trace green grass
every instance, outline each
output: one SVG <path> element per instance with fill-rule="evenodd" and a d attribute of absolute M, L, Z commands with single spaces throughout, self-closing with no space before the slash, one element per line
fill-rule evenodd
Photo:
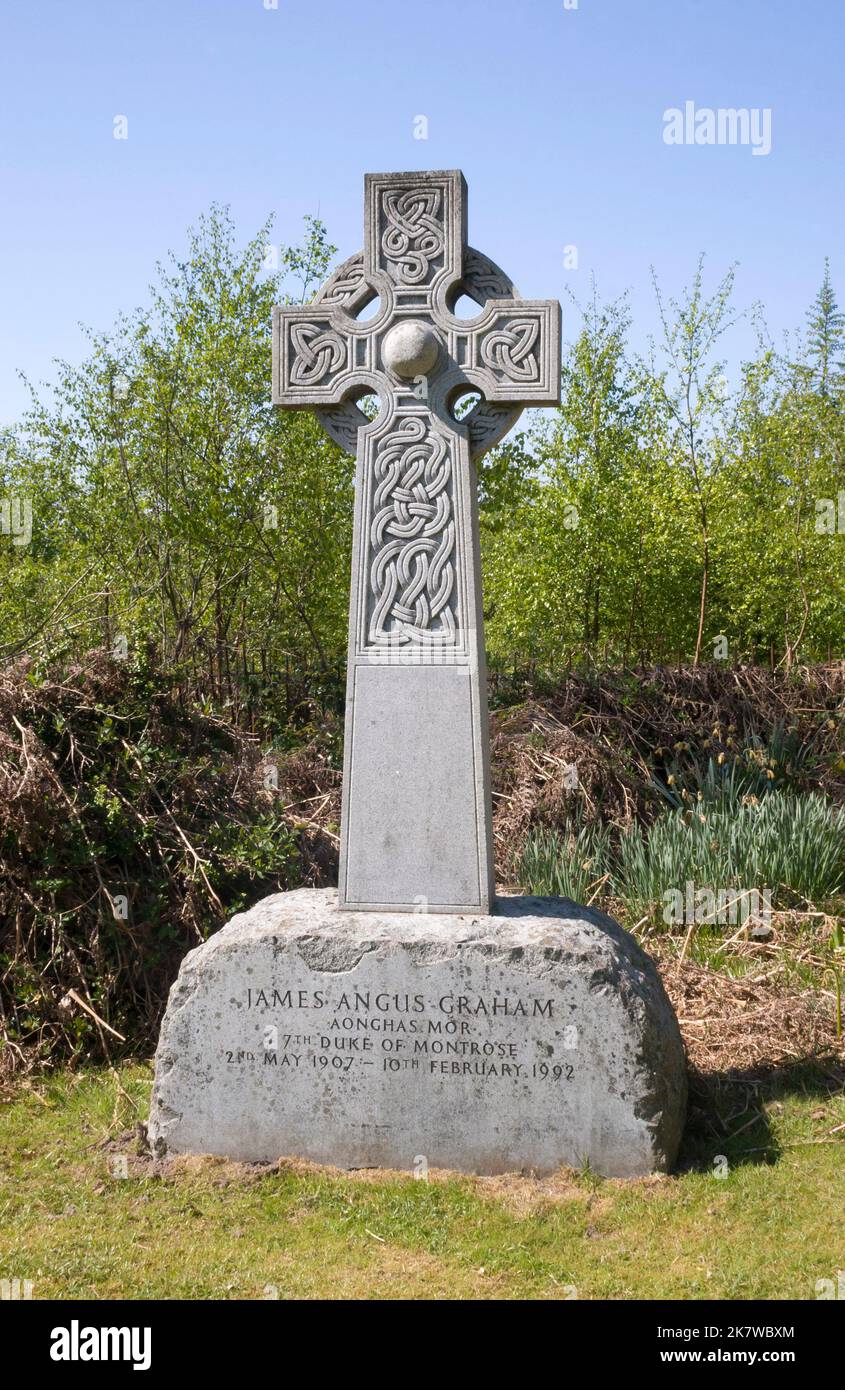
<path fill-rule="evenodd" d="M 569 1173 L 550 1180 L 439 1177 L 427 1183 L 392 1174 L 345 1176 L 300 1165 L 247 1169 L 213 1160 L 189 1160 L 157 1177 L 126 1141 L 130 1176 L 112 1177 L 108 1144 L 146 1115 L 151 1077 L 148 1068 L 128 1066 L 120 1070 L 61 1076 L 17 1091 L 0 1110 L 0 1277 L 33 1280 L 35 1298 L 262 1298 L 276 1290 L 280 1298 L 566 1298 L 573 1286 L 579 1298 L 816 1298 L 816 1282 L 845 1267 L 845 1133 L 830 1133 L 845 1122 L 845 1096 L 806 1067 L 772 1085 L 720 1090 L 694 1112 L 677 1177 L 625 1183 Z M 730 1160 L 727 1178 L 714 1177 L 714 1160 L 722 1153 Z"/>

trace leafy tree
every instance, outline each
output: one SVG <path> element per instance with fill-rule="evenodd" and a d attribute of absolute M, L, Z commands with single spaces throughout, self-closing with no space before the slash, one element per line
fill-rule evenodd
<path fill-rule="evenodd" d="M 7 654 L 28 646 L 55 656 L 100 644 L 134 653 L 153 653 L 185 691 L 236 706 L 261 689 L 270 699 L 293 682 L 301 695 L 311 681 L 336 688 L 344 657 L 352 496 L 352 461 L 327 438 L 310 413 L 286 414 L 270 407 L 270 333 L 272 305 L 284 296 L 284 275 L 294 272 L 302 300 L 323 277 L 334 253 L 321 223 L 309 218 L 303 245 L 283 250 L 280 275 L 267 275 L 264 266 L 268 226 L 240 250 L 228 212 L 214 207 L 191 234 L 187 255 L 161 266 L 150 304 L 106 334 L 90 334 L 90 354 L 79 367 L 61 363 L 52 396 L 34 401 L 16 441 L 9 482 L 33 497 L 34 541 L 28 551 L 6 557 L 14 594 L 4 605 L 3 637 Z"/>
<path fill-rule="evenodd" d="M 307 302 L 336 254 L 319 219 L 307 219 L 302 243 L 267 252 L 268 225 L 242 247 L 226 210 L 214 206 L 190 234 L 184 254 L 161 265 L 148 303 L 104 334 L 90 332 L 86 360 L 75 366 L 60 361 L 53 390 L 33 399 L 21 426 L 0 438 L 0 658 L 26 651 L 39 659 L 68 662 L 101 645 L 132 662 L 162 669 L 181 702 L 226 711 L 248 725 L 307 717 L 312 700 L 342 708 L 353 497 L 353 461 L 326 436 L 310 412 L 278 412 L 269 405 L 271 309 L 276 301 Z M 726 635 L 731 658 L 785 663 L 842 652 L 845 623 L 845 318 L 838 308 L 828 266 L 797 351 L 779 354 L 761 335 L 758 352 L 727 381 L 722 344 L 736 319 L 733 269 L 707 295 L 700 261 L 691 287 L 668 301 L 655 280 L 663 334 L 646 361 L 631 354 L 628 301 L 603 304 L 594 289 L 564 354 L 560 410 L 535 416 L 483 460 L 478 472 L 488 648 L 494 669 L 544 668 L 552 672 L 572 660 L 708 659 L 708 642 Z M 22 506 L 32 509 L 31 540 L 9 534 Z"/>
<path fill-rule="evenodd" d="M 808 347 L 809 367 L 813 384 L 821 396 L 826 397 L 841 390 L 845 373 L 845 315 L 839 309 L 830 276 L 829 260 L 826 258 L 824 278 L 813 305 L 807 315 L 808 327 Z"/>
<path fill-rule="evenodd" d="M 696 525 L 700 570 L 698 618 L 693 657 L 694 666 L 701 661 L 711 581 L 713 516 L 720 470 L 734 442 L 740 399 L 728 387 L 724 361 L 715 357 L 716 346 L 738 319 L 731 302 L 736 270 L 730 269 L 709 298 L 704 293 L 702 256 L 692 284 L 680 299 L 664 300 L 654 270 L 652 276 L 661 321 L 666 365 L 651 372 L 651 386 L 671 428 L 671 450 L 686 485 L 689 506 Z"/>

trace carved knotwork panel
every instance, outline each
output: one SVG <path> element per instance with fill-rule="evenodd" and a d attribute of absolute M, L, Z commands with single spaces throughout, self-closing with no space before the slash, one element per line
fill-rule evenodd
<path fill-rule="evenodd" d="M 344 261 L 342 265 L 335 270 L 326 283 L 315 296 L 314 304 L 343 306 L 353 317 L 360 305 L 375 297 L 375 292 L 370 289 L 364 273 L 364 257 L 362 251 Z"/>
<path fill-rule="evenodd" d="M 509 320 L 501 316 L 480 343 L 480 358 L 483 365 L 492 370 L 500 383 L 537 384 L 540 379 L 540 366 L 538 357 L 539 337 L 539 325 L 536 319 L 516 318 Z"/>
<path fill-rule="evenodd" d="M 371 276 L 382 272 L 399 291 L 432 290 L 440 279 L 457 280 L 462 275 L 465 238 L 465 185 L 462 175 L 456 171 L 394 175 L 368 175 L 365 181 L 365 270 Z"/>
<path fill-rule="evenodd" d="M 492 301 L 483 320 L 473 331 L 466 354 L 466 370 L 480 373 L 480 387 L 489 400 L 504 399 L 512 402 L 522 399 L 531 404 L 553 403 L 559 398 L 560 356 L 559 313 L 546 302 L 516 300 L 512 305 L 500 305 Z"/>
<path fill-rule="evenodd" d="M 455 438 L 431 428 L 423 415 L 399 416 L 385 434 L 373 443 L 371 476 L 365 516 L 366 557 L 364 563 L 369 588 L 363 648 L 387 651 L 409 645 L 431 648 L 454 647 L 459 618 L 455 563 L 456 527 L 455 474 Z"/>
<path fill-rule="evenodd" d="M 471 247 L 467 247 L 464 259 L 464 272 L 459 291 L 465 293 L 482 308 L 491 299 L 507 299 L 520 298 L 509 276 L 489 258 Z"/>
<path fill-rule="evenodd" d="M 328 402 L 337 397 L 354 360 L 355 338 L 341 333 L 332 313 L 321 313 L 317 307 L 277 311 L 279 326 L 274 346 L 275 400 L 281 398 L 293 404 L 310 405 L 322 399 Z"/>

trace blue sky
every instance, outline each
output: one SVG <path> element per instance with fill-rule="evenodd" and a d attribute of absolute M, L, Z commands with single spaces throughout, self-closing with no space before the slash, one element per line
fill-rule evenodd
<path fill-rule="evenodd" d="M 565 294 L 588 297 L 591 271 L 606 298 L 631 288 L 637 344 L 656 326 L 648 270 L 653 262 L 668 293 L 680 290 L 706 250 L 711 282 L 736 259 L 738 303 L 764 302 L 773 333 L 801 324 L 830 255 L 834 282 L 845 302 L 845 204 L 842 55 L 845 50 L 845 6 L 838 0 L 581 0 L 569 10 L 563 0 L 322 0 L 127 0 L 2 0 L 0 101 L 0 424 L 18 417 L 27 399 L 16 370 L 49 381 L 54 356 L 78 360 L 86 349 L 79 322 L 101 329 L 145 299 L 157 259 L 185 244 L 185 230 L 213 200 L 228 202 L 244 239 L 274 212 L 277 240 L 298 240 L 304 214 L 319 212 L 344 257 L 362 245 L 362 175 L 367 171 L 462 167 L 470 185 L 470 241 L 503 265 L 524 295 L 562 298 L 568 328 L 575 322 Z M 697 107 L 772 110 L 772 151 L 760 158 L 747 146 L 667 146 L 662 113 L 688 101 Z M 728 349 L 737 355 L 752 345 L 751 330 L 739 329 Z M 564 268 L 564 247 L 578 247 L 578 271 Z M 115 116 L 128 118 L 128 139 L 113 139 Z M 429 139 L 414 139 L 414 119 L 427 116 Z"/>

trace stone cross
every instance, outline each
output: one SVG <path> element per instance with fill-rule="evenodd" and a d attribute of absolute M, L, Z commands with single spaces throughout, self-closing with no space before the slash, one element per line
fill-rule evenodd
<path fill-rule="evenodd" d="M 555 301 L 523 300 L 502 270 L 466 243 L 466 183 L 460 171 L 366 175 L 364 251 L 344 262 L 308 306 L 275 308 L 273 327 L 273 404 L 287 408 L 312 408 L 328 432 L 357 459 L 348 663 L 339 902 L 345 909 L 488 913 L 494 893 L 486 683 L 474 462 L 512 427 L 526 406 L 554 405 L 560 401 L 560 305 Z M 478 316 L 464 320 L 452 312 L 463 295 L 479 306 Z M 355 402 L 376 394 L 381 408 L 372 422 Z M 454 407 L 470 393 L 481 396 L 473 410 L 457 419 Z M 378 298 L 378 311 L 366 319 L 358 316 Z"/>

